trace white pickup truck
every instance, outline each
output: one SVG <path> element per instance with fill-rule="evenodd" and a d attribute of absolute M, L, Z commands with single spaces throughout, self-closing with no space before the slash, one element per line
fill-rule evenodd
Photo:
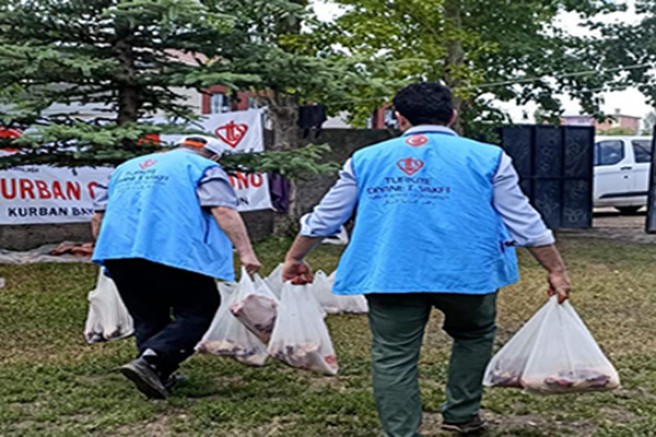
<path fill-rule="evenodd" d="M 647 205 L 647 200 L 652 150 L 652 138 L 643 136 L 615 136 L 596 138 L 594 158 L 594 207 L 614 207 L 622 213 L 628 214 L 637 212 L 641 208 Z"/>

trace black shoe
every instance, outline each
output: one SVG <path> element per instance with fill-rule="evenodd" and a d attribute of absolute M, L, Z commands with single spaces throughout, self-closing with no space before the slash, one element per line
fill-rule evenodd
<path fill-rule="evenodd" d="M 467 422 L 458 424 L 445 422 L 442 425 L 442 429 L 447 431 L 456 432 L 462 434 L 474 434 L 479 433 L 485 430 L 486 424 L 478 414 L 474 418 Z"/>
<path fill-rule="evenodd" d="M 121 373 L 135 384 L 136 388 L 149 398 L 154 399 L 165 399 L 167 396 L 167 391 L 163 384 L 155 367 L 144 359 L 140 357 L 123 366 L 119 369 Z"/>
<path fill-rule="evenodd" d="M 173 374 L 168 377 L 163 383 L 164 386 L 168 392 L 171 392 L 175 385 L 179 383 L 184 382 L 188 380 L 188 377 L 187 377 L 183 375 L 179 375 Z"/>

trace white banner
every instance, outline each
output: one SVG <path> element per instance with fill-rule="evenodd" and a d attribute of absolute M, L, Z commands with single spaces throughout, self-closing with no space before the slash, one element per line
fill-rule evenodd
<path fill-rule="evenodd" d="M 93 214 L 93 206 L 94 188 L 99 184 L 104 184 L 107 178 L 111 174 L 112 168 L 92 168 L 88 167 L 72 169 L 43 166 L 27 166 L 4 171 L 0 171 L 0 225 L 64 223 L 87 222 Z"/>
<path fill-rule="evenodd" d="M 264 151 L 263 124 L 262 125 L 263 113 L 263 109 L 253 109 L 253 110 L 230 112 L 221 114 L 213 114 L 209 116 L 201 122 L 204 130 L 210 133 L 220 140 L 227 148 L 235 153 L 239 153 L 260 152 Z"/>
<path fill-rule="evenodd" d="M 81 168 L 73 169 L 44 166 L 30 166 L 0 171 L 0 225 L 63 223 L 88 222 L 93 212 L 93 187 L 97 184 L 104 184 L 111 173 L 112 168 Z M 198 122 L 200 128 L 223 142 L 230 153 L 264 152 L 262 109 L 210 115 Z M 252 174 L 238 173 L 230 177 L 231 183 L 237 194 L 239 201 L 238 208 L 241 212 L 272 209 L 267 174 Z M 168 135 L 160 137 L 163 143 L 174 143 L 181 135 Z M 160 140 L 156 135 L 151 140 Z"/>

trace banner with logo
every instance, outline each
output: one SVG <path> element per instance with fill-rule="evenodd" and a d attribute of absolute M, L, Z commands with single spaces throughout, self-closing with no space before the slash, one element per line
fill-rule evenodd
<path fill-rule="evenodd" d="M 93 213 L 94 187 L 98 184 L 104 184 L 111 173 L 112 168 L 94 168 L 88 167 L 72 169 L 43 166 L 29 166 L 0 171 L 0 225 L 63 223 L 87 222 Z M 261 109 L 250 110 L 211 115 L 199 121 L 194 128 L 198 128 L 217 138 L 225 144 L 228 153 L 264 152 L 263 125 L 263 113 Z M 267 174 L 255 174 L 237 173 L 229 178 L 239 200 L 239 212 L 272 209 Z M 161 141 L 165 143 L 173 143 L 182 136 L 174 135 L 162 135 Z M 3 131 L 0 127 L 0 135 L 16 137 L 21 135 L 18 131 Z M 0 152 L 0 156 L 14 151 L 5 150 Z M 149 138 L 156 141 L 161 139 Z"/>
<path fill-rule="evenodd" d="M 213 114 L 206 116 L 197 122 L 192 128 L 199 129 L 216 138 L 225 145 L 226 153 L 254 153 L 264 151 L 263 117 L 264 109 L 251 109 L 253 110 L 231 112 L 219 114 Z M 238 173 L 230 178 L 232 186 L 236 191 L 239 202 L 239 210 L 243 212 L 272 209 L 272 204 L 270 198 L 269 183 L 267 174 L 254 174 Z M 161 140 L 166 144 L 174 144 L 184 136 L 180 135 L 162 135 Z"/>

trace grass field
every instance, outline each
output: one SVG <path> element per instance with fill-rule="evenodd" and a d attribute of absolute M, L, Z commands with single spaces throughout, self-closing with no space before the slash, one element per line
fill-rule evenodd
<path fill-rule="evenodd" d="M 340 376 L 333 378 L 316 376 L 273 363 L 262 369 L 249 368 L 227 359 L 204 356 L 192 357 L 181 369 L 189 378 L 167 401 L 147 401 L 114 370 L 133 356 L 132 340 L 88 346 L 81 337 L 86 311 L 86 294 L 94 285 L 96 270 L 92 265 L 47 264 L 26 266 L 0 265 L 0 277 L 6 278 L 8 284 L 0 292 L 0 436 L 65 436 L 88 435 L 155 436 L 181 435 L 256 436 L 379 436 L 378 423 L 370 386 L 369 335 L 365 316 L 330 316 L 328 322 L 340 366 Z M 569 239 L 561 245 L 574 282 L 573 303 L 621 374 L 624 388 L 612 393 L 576 396 L 538 397 L 517 391 L 498 389 L 487 390 L 484 400 L 485 416 L 496 425 L 488 435 L 537 436 L 593 435 L 598 436 L 656 436 L 656 246 L 626 244 L 585 239 Z M 444 380 L 450 341 L 440 330 L 440 315 L 435 314 L 428 329 L 421 360 L 421 382 L 425 414 L 424 435 L 438 435 Z M 522 282 L 500 293 L 498 345 L 503 344 L 545 301 L 544 272 L 522 252 L 521 257 Z M 256 247 L 268 273 L 281 259 L 290 241 L 269 239 Z M 334 270 L 340 249 L 329 247 L 318 250 L 311 259 L 312 267 Z"/>

